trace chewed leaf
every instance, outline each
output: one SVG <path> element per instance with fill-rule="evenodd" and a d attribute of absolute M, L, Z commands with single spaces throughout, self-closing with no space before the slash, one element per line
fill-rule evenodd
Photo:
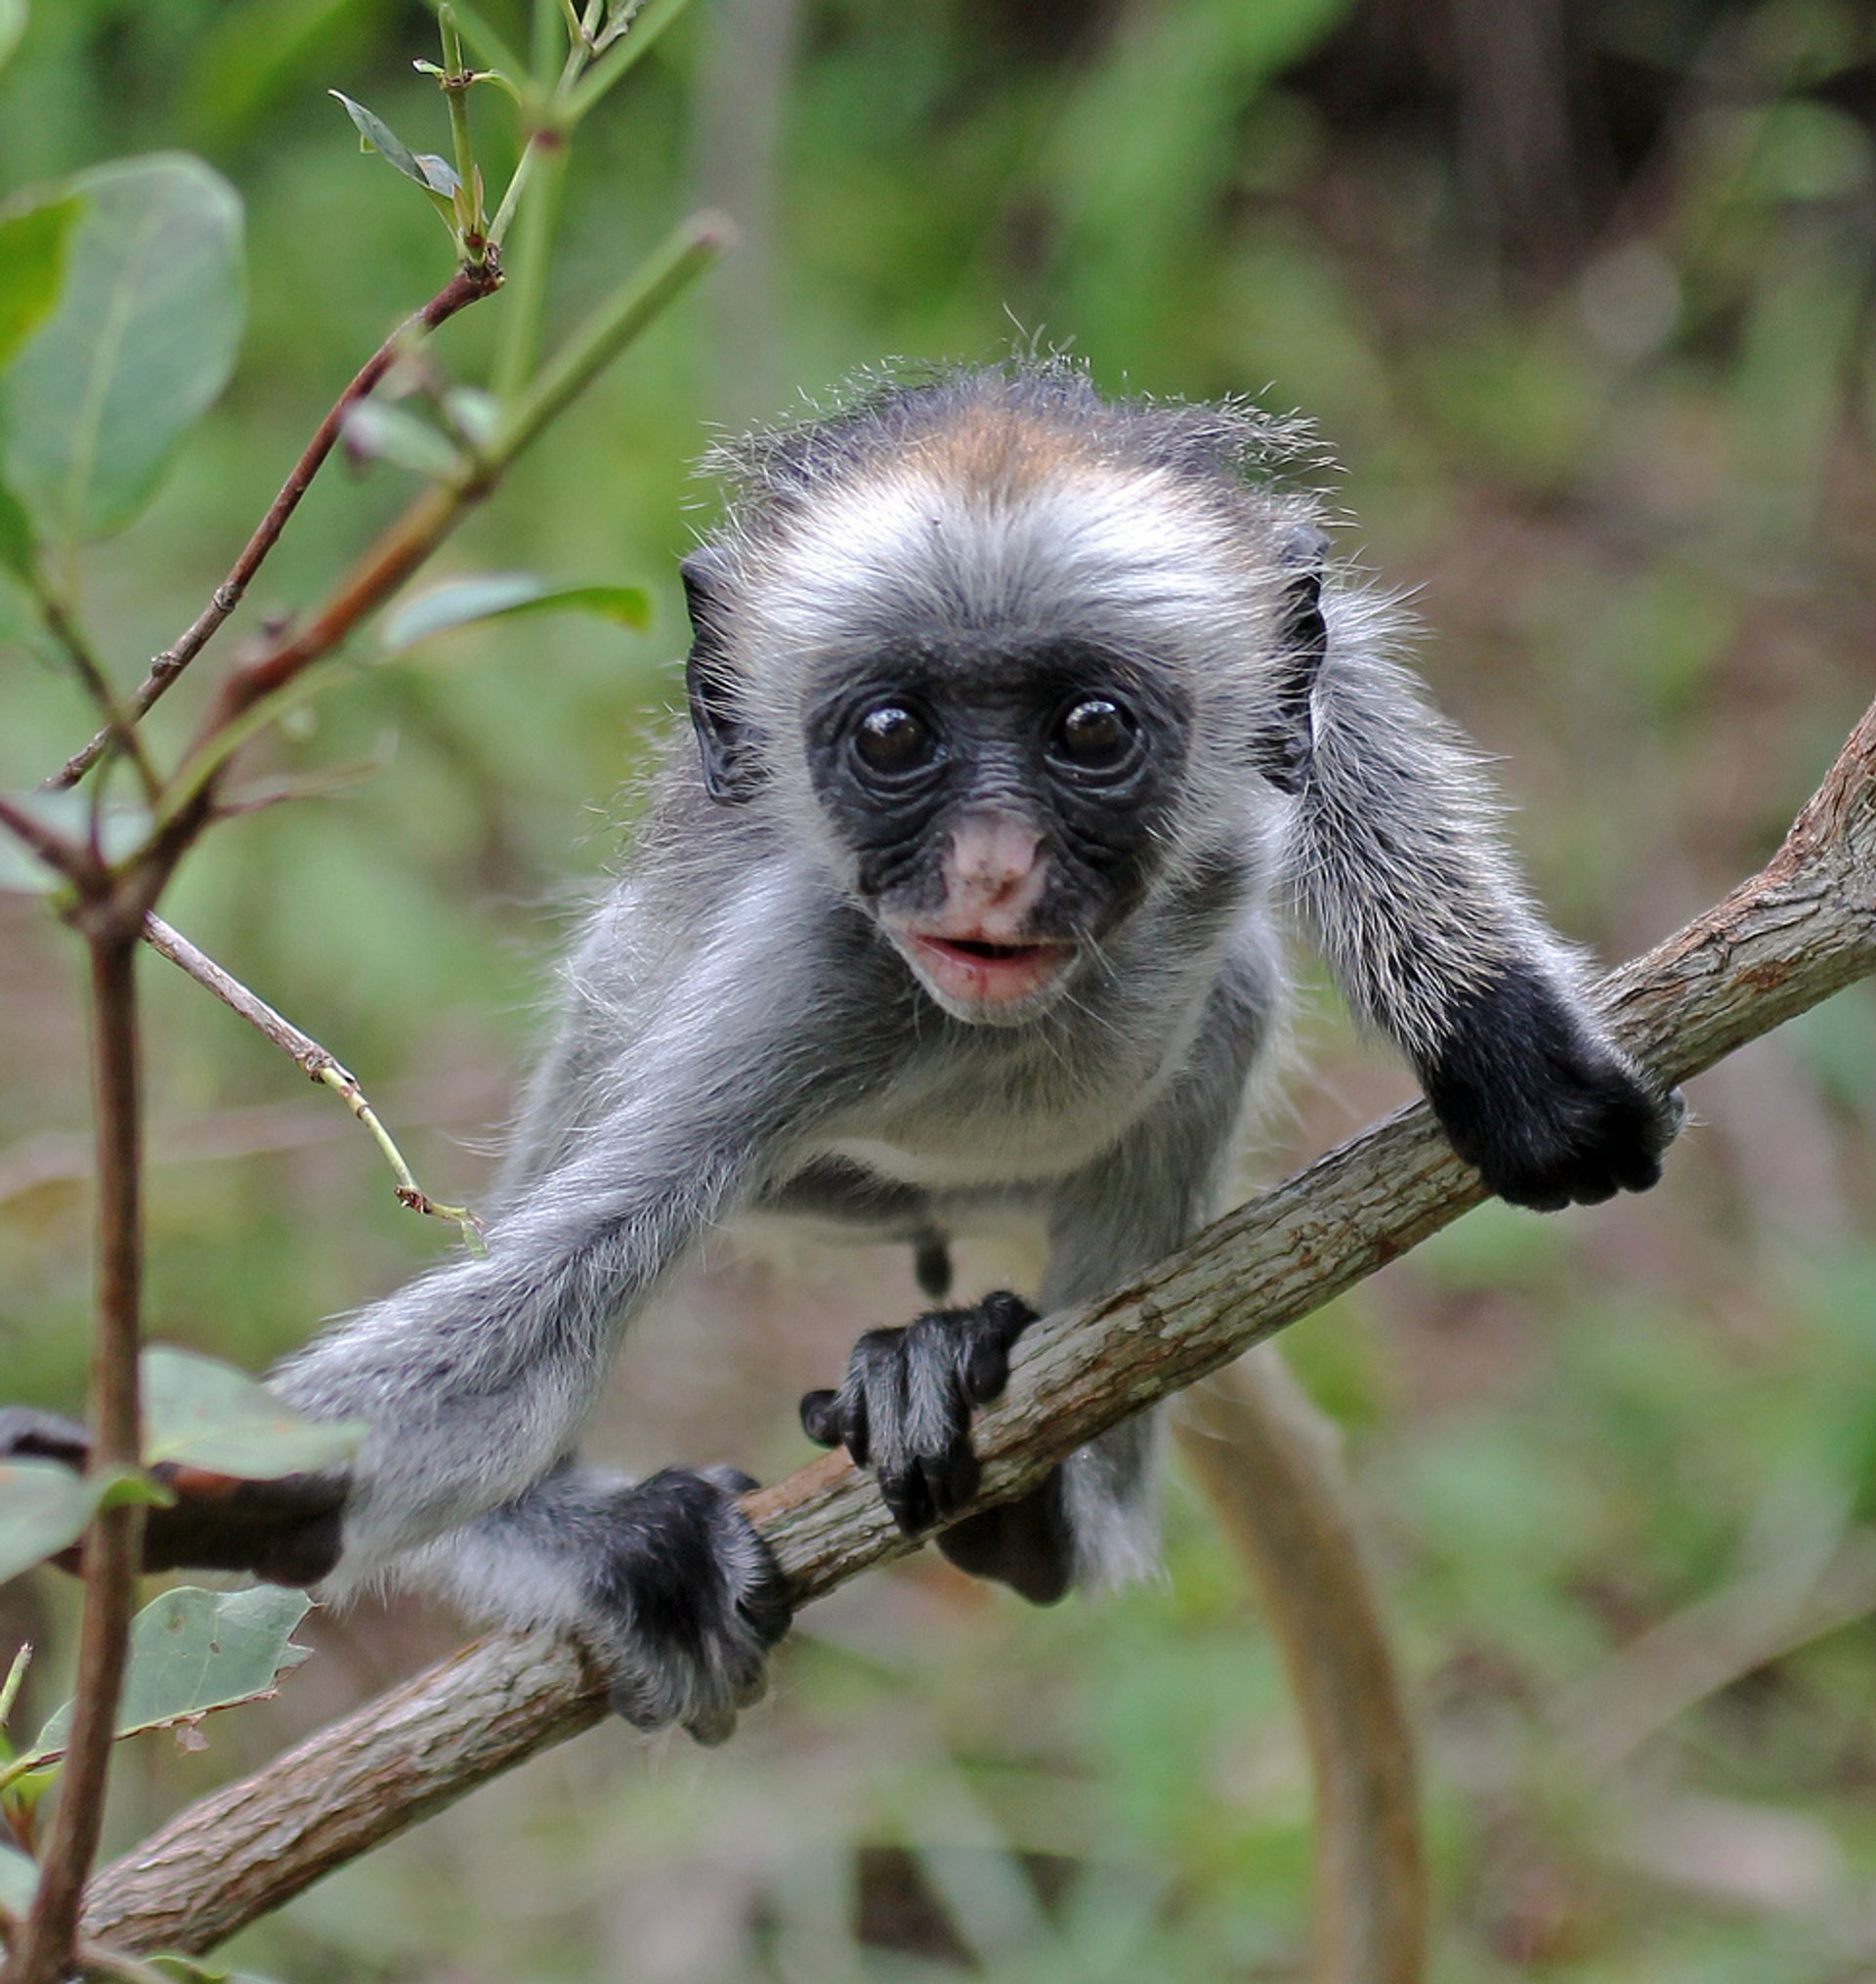
<path fill-rule="evenodd" d="M 310 1608 L 304 1593 L 262 1584 L 244 1591 L 224 1592 L 184 1585 L 164 1593 L 136 1616 L 132 1625 L 128 1667 L 114 1729 L 119 1737 L 164 1727 L 273 1694 L 277 1678 L 307 1659 L 311 1650 L 290 1644 L 289 1635 Z M 49 1719 L 21 1764 L 35 1769 L 63 1754 L 69 1734 L 72 1707 L 68 1702 Z"/>
<path fill-rule="evenodd" d="M 8 484 L 27 507 L 42 537 L 61 544 L 104 536 L 129 523 L 149 496 L 182 439 L 222 389 L 233 365 L 243 316 L 240 203 L 229 184 L 197 159 L 178 154 L 115 162 L 75 175 L 62 189 L 79 208 L 65 244 L 65 268 L 56 306 L 18 354 L 0 384 Z"/>
<path fill-rule="evenodd" d="M 104 1485 L 54 1461 L 20 1459 L 0 1461 L 0 1583 L 76 1542 L 91 1518 Z"/>
<path fill-rule="evenodd" d="M 228 1365 L 176 1348 L 161 1346 L 147 1350 L 142 1358 L 146 1463 L 174 1460 L 243 1480 L 272 1480 L 338 1465 L 354 1454 L 369 1428 L 362 1421 L 309 1421 L 243 1372 Z"/>
<path fill-rule="evenodd" d="M 582 612 L 642 631 L 651 623 L 653 605 L 650 595 L 644 588 L 602 584 L 558 585 L 528 573 L 491 573 L 444 581 L 399 603 L 386 616 L 380 631 L 388 652 L 399 653 L 436 635 L 485 620 L 557 611 Z"/>

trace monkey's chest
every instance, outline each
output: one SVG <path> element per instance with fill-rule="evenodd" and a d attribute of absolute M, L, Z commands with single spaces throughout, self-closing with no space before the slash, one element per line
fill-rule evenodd
<path fill-rule="evenodd" d="M 1099 1159 L 1120 1140 L 1171 1078 L 1161 1056 L 1079 1060 L 1076 1064 L 1010 1056 L 984 1066 L 943 1064 L 908 1068 L 880 1095 L 847 1113 L 817 1141 L 812 1157 L 837 1159 L 892 1184 L 938 1192 L 1032 1183 L 1062 1177 Z"/>

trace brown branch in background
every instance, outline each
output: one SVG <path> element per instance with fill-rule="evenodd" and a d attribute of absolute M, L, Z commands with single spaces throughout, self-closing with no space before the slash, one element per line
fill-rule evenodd
<path fill-rule="evenodd" d="M 1273 1349 L 1247 1356 L 1185 1393 L 1173 1423 L 1181 1452 L 1258 1585 L 1302 1724 L 1315 1787 L 1317 1854 L 1311 1984 L 1425 1984 L 1429 1908 L 1412 1724 L 1352 1516 L 1354 1498 L 1342 1463 L 1339 1430 L 1306 1399 Z"/>
<path fill-rule="evenodd" d="M 0 795 L 0 827 L 11 833 L 49 868 L 82 886 L 102 882 L 102 874 L 89 851 L 47 826 L 18 804 Z"/>
<path fill-rule="evenodd" d="M 1029 1491 L 1075 1446 L 1221 1366 L 1349 1287 L 1480 1201 L 1479 1178 L 1452 1155 L 1425 1103 L 1401 1111 L 1201 1234 L 1189 1245 L 1095 1305 L 1048 1317 L 1019 1343 L 1006 1395 L 975 1424 L 986 1505 Z M 593 1725 L 607 1713 L 603 1686 L 574 1646 L 537 1636 L 487 1638 L 316 1735 L 251 1778 L 199 1801 L 97 1878 L 84 1916 L 89 1931 L 131 1948 L 204 1951 L 342 1865 L 538 1751 Z M 1619 1038 L 1663 1077 L 1679 1082 L 1876 968 L 1876 704 L 1871 707 L 1769 866 L 1648 953 L 1605 979 L 1600 993 Z M 744 1502 L 801 1602 L 915 1546 L 899 1535 L 874 1486 L 836 1451 Z"/>
<path fill-rule="evenodd" d="M 500 287 L 500 271 L 492 260 L 461 266 L 436 296 L 399 326 L 350 382 L 320 423 L 238 558 L 195 620 L 172 646 L 155 656 L 126 708 L 127 723 L 134 724 L 158 700 L 234 611 L 338 438 L 348 409 L 369 394 L 402 354 L 455 314 Z M 113 737 L 108 724 L 46 781 L 43 789 L 64 789 L 76 783 L 97 760 Z"/>
<path fill-rule="evenodd" d="M 318 1041 L 291 1023 L 169 924 L 150 912 L 144 917 L 143 942 L 215 995 L 295 1062 L 310 1079 L 333 1090 L 376 1142 L 395 1175 L 397 1200 L 406 1208 L 455 1224 L 472 1246 L 478 1241 L 482 1224 L 467 1208 L 434 1202 L 418 1185 L 406 1160 L 364 1094 L 357 1077 Z"/>
<path fill-rule="evenodd" d="M 90 1473 L 137 1468 L 140 1423 L 138 1356 L 141 1332 L 141 1087 L 135 980 L 136 933 L 102 915 L 85 933 L 90 947 L 94 1098 L 98 1150 L 96 1233 L 97 1321 L 93 1338 L 90 1390 Z M 4 1972 L 5 1984 L 55 1984 L 66 1972 L 86 1879 L 97 1848 L 141 1559 L 143 1506 L 134 1501 L 101 1509 L 85 1534 L 82 1562 L 84 1598 L 73 1718 L 55 1814 L 32 1905 Z"/>
<path fill-rule="evenodd" d="M 47 628 L 65 654 L 88 697 L 104 718 L 104 727 L 94 740 L 94 758 L 113 744 L 131 764 L 147 799 L 155 804 L 161 785 L 131 721 L 120 705 L 107 676 L 62 599 L 41 585 L 35 589 L 36 604 Z"/>

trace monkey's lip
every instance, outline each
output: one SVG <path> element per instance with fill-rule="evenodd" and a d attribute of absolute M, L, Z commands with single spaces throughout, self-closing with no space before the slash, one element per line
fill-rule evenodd
<path fill-rule="evenodd" d="M 896 933 L 912 963 L 931 989 L 955 1004 L 968 1008 L 1010 1007 L 1035 996 L 1059 977 L 1073 959 L 1075 947 L 1066 940 L 1002 943 L 906 929 Z"/>

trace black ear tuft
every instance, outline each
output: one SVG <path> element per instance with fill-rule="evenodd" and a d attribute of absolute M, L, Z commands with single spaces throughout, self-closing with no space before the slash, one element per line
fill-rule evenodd
<path fill-rule="evenodd" d="M 704 545 L 683 560 L 679 568 L 695 638 L 685 666 L 689 711 L 699 740 L 704 785 L 711 798 L 722 804 L 739 804 L 752 797 L 762 781 L 757 737 L 736 705 L 727 665 L 727 560 L 718 548 Z"/>
<path fill-rule="evenodd" d="M 1300 792 L 1307 779 L 1313 747 L 1312 694 L 1326 653 L 1327 633 L 1321 607 L 1322 566 L 1328 550 L 1327 538 L 1313 527 L 1301 526 L 1293 530 L 1278 557 L 1286 575 L 1278 615 L 1278 638 L 1271 719 L 1260 739 L 1260 768 L 1270 782 L 1286 792 Z"/>

